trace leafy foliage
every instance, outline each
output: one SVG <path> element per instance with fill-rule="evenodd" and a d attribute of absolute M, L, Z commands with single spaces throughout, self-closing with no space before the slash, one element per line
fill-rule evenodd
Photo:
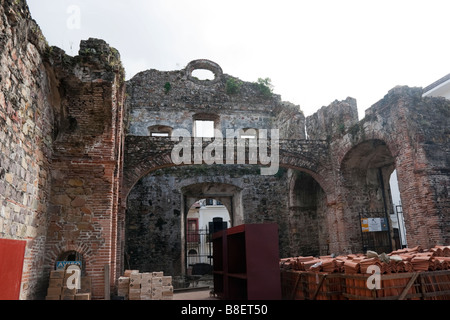
<path fill-rule="evenodd" d="M 271 79 L 266 77 L 267 78 L 258 78 L 257 84 L 258 86 L 258 88 L 261 94 L 266 97 L 271 97 L 273 93 L 273 86 L 271 82 Z"/>

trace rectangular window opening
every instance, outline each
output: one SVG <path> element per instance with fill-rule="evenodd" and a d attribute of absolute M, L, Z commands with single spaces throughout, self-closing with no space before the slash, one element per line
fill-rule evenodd
<path fill-rule="evenodd" d="M 169 137 L 169 133 L 165 132 L 152 132 L 151 135 L 153 137 Z"/>
<path fill-rule="evenodd" d="M 214 121 L 208 120 L 195 120 L 195 136 L 197 137 L 201 137 L 210 138 L 214 137 Z"/>

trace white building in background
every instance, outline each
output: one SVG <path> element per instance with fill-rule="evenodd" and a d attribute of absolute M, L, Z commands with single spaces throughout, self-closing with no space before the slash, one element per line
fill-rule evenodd
<path fill-rule="evenodd" d="M 187 216 L 188 226 L 188 230 L 204 230 L 209 228 L 209 222 L 212 222 L 214 218 L 222 218 L 223 222 L 227 222 L 227 228 L 231 227 L 231 222 L 229 214 L 227 209 L 220 201 L 213 199 L 203 199 L 196 202 L 190 209 Z M 189 228 L 189 224 L 191 224 L 192 228 Z"/>
<path fill-rule="evenodd" d="M 450 74 L 447 74 L 447 75 L 438 80 L 424 88 L 423 91 L 423 97 L 429 96 L 434 97 L 445 97 L 446 99 L 450 99 Z"/>
<path fill-rule="evenodd" d="M 199 222 L 200 228 L 204 228 L 209 226 L 209 222 L 212 222 L 214 218 L 222 218 L 223 222 L 226 222 L 227 224 L 226 228 L 229 228 L 231 225 L 230 217 L 228 211 L 224 205 L 218 201 L 214 199 L 205 199 L 207 200 L 202 200 L 202 204 L 199 210 Z"/>
<path fill-rule="evenodd" d="M 398 230 L 400 244 L 403 248 L 407 246 L 406 235 L 406 230 L 400 197 L 400 193 L 398 185 L 397 171 L 395 170 L 391 175 L 390 180 L 390 187 L 393 206 L 392 210 L 392 214 L 390 214 L 390 220 L 392 228 Z"/>
<path fill-rule="evenodd" d="M 187 217 L 186 243 L 187 255 L 187 265 L 188 275 L 192 270 L 193 266 L 197 264 L 212 264 L 212 244 L 209 240 L 211 235 L 210 230 L 210 224 L 213 220 L 222 219 L 225 228 L 229 228 L 231 225 L 230 215 L 226 207 L 218 201 L 214 199 L 203 199 L 198 201 L 189 209 Z"/>

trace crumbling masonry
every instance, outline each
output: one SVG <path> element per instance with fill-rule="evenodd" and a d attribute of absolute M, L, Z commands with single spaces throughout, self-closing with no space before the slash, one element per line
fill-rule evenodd
<path fill-rule="evenodd" d="M 104 298 L 104 267 L 109 264 L 111 292 L 115 291 L 117 278 L 129 267 L 146 271 L 160 271 L 175 276 L 185 273 L 183 244 L 187 208 L 197 200 L 210 197 L 220 200 L 230 212 L 232 224 L 274 222 L 279 225 L 280 257 L 355 252 L 366 250 L 361 239 L 360 211 L 391 211 L 392 203 L 389 187 L 389 176 L 396 168 L 407 233 L 408 246 L 450 245 L 449 160 L 450 101 L 443 98 L 422 97 L 422 88 L 394 87 L 384 98 L 367 110 L 364 118 L 359 122 L 355 99 L 336 101 L 305 118 L 298 106 L 282 101 L 278 95 L 264 95 L 255 83 L 244 82 L 223 72 L 220 66 L 208 60 L 197 60 L 180 70 L 165 72 L 154 70 L 143 71 L 125 82 L 119 52 L 100 39 L 82 40 L 78 57 L 67 56 L 60 48 L 49 46 L 36 23 L 31 17 L 25 1 L 0 0 L 0 238 L 26 242 L 20 299 L 42 299 L 45 295 L 49 273 L 55 266 L 55 262 L 75 253 L 83 260 L 83 272 L 93 278 L 93 298 Z M 226 129 L 279 129 L 279 169 L 276 175 L 260 175 L 261 163 L 207 164 L 174 164 L 170 153 L 177 142 L 169 137 L 175 129 L 195 130 L 195 120 L 209 120 L 225 135 Z M 214 73 L 214 80 L 199 80 L 191 75 L 195 69 L 207 69 Z M 152 136 L 153 132 L 168 136 Z M 395 238 L 391 227 L 390 238 Z"/>

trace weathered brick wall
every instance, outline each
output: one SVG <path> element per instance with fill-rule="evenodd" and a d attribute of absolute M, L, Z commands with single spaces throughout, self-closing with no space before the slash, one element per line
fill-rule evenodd
<path fill-rule="evenodd" d="M 47 267 L 52 268 L 59 256 L 65 252 L 73 250 L 81 254 L 86 274 L 92 277 L 92 293 L 94 298 L 104 298 L 104 281 L 103 270 L 105 265 L 111 265 L 111 278 L 113 286 L 116 278 L 117 226 L 118 198 L 122 159 L 124 80 L 124 74 L 117 51 L 106 44 L 103 40 L 90 39 L 81 42 L 79 55 L 75 57 L 68 56 L 57 48 L 52 48 L 48 60 L 55 71 L 55 76 L 60 84 L 58 89 L 62 91 L 61 97 L 61 107 L 65 112 L 63 124 L 53 145 L 54 150 L 51 175 L 52 179 L 46 259 Z"/>
<path fill-rule="evenodd" d="M 384 139 L 390 147 L 391 151 L 395 158 L 403 209 L 405 216 L 407 231 L 408 245 L 421 245 L 427 247 L 437 244 L 445 244 L 449 242 L 448 223 L 449 219 L 448 212 L 445 207 L 448 203 L 448 192 L 443 191 L 448 183 L 449 177 L 448 173 L 449 153 L 448 146 L 449 136 L 448 132 L 450 101 L 440 98 L 421 98 L 422 90 L 418 88 L 397 87 L 391 90 L 386 97 L 373 107 L 373 110 L 383 117 L 382 128 L 379 132 L 384 134 Z M 370 111 L 367 115 L 371 117 Z"/>
<path fill-rule="evenodd" d="M 448 99 L 427 97 L 420 99 L 416 96 L 414 103 L 409 103 L 407 107 L 411 120 L 411 130 L 416 136 L 410 135 L 414 144 L 413 147 L 420 150 L 415 157 L 414 170 L 417 180 L 411 183 L 421 192 L 420 196 L 414 195 L 416 203 L 408 205 L 413 219 L 422 219 L 426 226 L 419 237 L 410 241 L 414 243 L 429 243 L 430 245 L 450 242 L 450 201 L 449 197 L 450 175 L 449 169 L 450 165 L 450 103 Z M 414 206 L 420 202 L 425 208 L 421 211 L 413 211 Z"/>
<path fill-rule="evenodd" d="M 21 299 L 31 299 L 35 297 L 36 288 L 40 287 L 47 228 L 47 212 L 50 190 L 52 143 L 54 136 L 54 118 L 58 111 L 52 107 L 51 84 L 43 58 L 47 45 L 37 24 L 31 19 L 25 1 L 17 1 L 1 0 L 0 5 L 0 168 L 0 237 L 27 241 L 21 288 Z"/>
<path fill-rule="evenodd" d="M 56 260 L 67 251 L 75 250 L 83 256 L 84 273 L 93 277 L 93 297 L 103 297 L 104 285 L 103 269 L 106 264 L 112 265 L 110 277 L 114 286 L 116 271 L 117 254 L 117 216 L 119 200 L 120 178 L 122 170 L 124 75 L 118 52 L 101 40 L 90 39 L 81 43 L 79 56 L 70 57 L 57 47 L 49 47 L 38 26 L 31 18 L 25 1 L 2 1 L 0 9 L 1 52 L 0 133 L 0 237 L 27 241 L 21 291 L 21 299 L 45 298 L 49 271 L 54 268 Z"/>
<path fill-rule="evenodd" d="M 421 98 L 422 88 L 395 87 L 383 99 L 367 110 L 365 118 L 358 122 L 334 131 L 330 142 L 331 162 L 333 167 L 336 187 L 334 210 L 337 222 L 338 241 L 333 244 L 337 249 L 349 251 L 362 249 L 358 213 L 360 209 L 383 210 L 385 206 L 381 187 L 380 170 L 385 188 L 386 208 L 391 211 L 393 201 L 390 197 L 389 182 L 390 175 L 396 168 L 407 231 L 408 246 L 421 245 L 425 247 L 448 243 L 448 174 L 449 154 L 448 143 L 449 139 L 448 126 L 449 101 L 442 98 Z M 324 128 L 332 126 L 327 122 L 318 124 L 316 115 L 307 119 L 307 125 L 311 132 L 319 132 Z M 319 112 L 328 114 L 328 119 L 338 119 L 342 117 L 339 113 L 345 111 L 332 105 Z"/>

